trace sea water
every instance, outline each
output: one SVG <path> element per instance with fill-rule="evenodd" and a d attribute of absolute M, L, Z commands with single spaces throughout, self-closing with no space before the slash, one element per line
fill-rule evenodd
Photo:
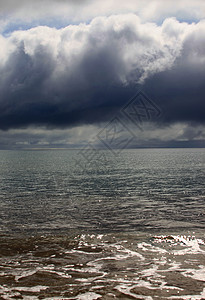
<path fill-rule="evenodd" d="M 205 299 L 205 190 L 204 186 L 205 176 L 205 149 L 134 149 L 117 152 L 106 150 L 97 150 L 89 153 L 81 150 L 0 151 L 0 299 L 171 299 Z"/>

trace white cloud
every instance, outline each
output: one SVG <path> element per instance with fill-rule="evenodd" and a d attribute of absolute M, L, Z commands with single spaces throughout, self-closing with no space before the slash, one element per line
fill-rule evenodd
<path fill-rule="evenodd" d="M 12 18 L 21 19 L 25 21 L 30 21 L 38 19 L 53 18 L 59 18 L 70 21 L 78 22 L 90 20 L 95 17 L 100 15 L 103 16 L 108 16 L 113 14 L 130 13 L 135 13 L 140 16 L 143 21 L 161 21 L 166 18 L 176 16 L 174 17 L 192 20 L 192 19 L 199 20 L 205 17 L 205 4 L 204 0 L 150 0 L 104 0 L 105 1 L 97 0 L 45 0 L 44 1 L 38 0 L 35 1 L 31 0 L 21 0 L 17 1 L 13 0 L 4 0 L 0 2 L 0 9 L 2 15 L 12 16 Z"/>
<path fill-rule="evenodd" d="M 12 52 L 15 51 L 16 48 L 14 44 L 8 39 L 7 39 L 1 35 L 0 36 L 0 46 L 1 44 L 0 49 L 0 67 L 4 65 Z"/>
<path fill-rule="evenodd" d="M 5 48 L 16 49 L 23 43 L 25 53 L 33 58 L 39 47 L 51 55 L 55 67 L 52 76 L 53 80 L 60 76 L 68 75 L 68 73 L 73 73 L 79 66 L 85 56 L 98 56 L 101 52 L 117 54 L 115 58 L 117 63 L 118 79 L 125 83 L 134 77 L 134 80 L 141 82 L 149 76 L 172 67 L 176 59 L 180 55 L 184 40 L 193 32 L 195 32 L 199 29 L 205 30 L 204 23 L 194 24 L 180 23 L 175 19 L 166 19 L 162 25 L 158 26 L 154 23 L 142 23 L 136 15 L 130 14 L 107 17 L 98 17 L 92 20 L 90 24 L 71 25 L 65 28 L 57 30 L 57 29 L 44 26 L 33 28 L 29 30 L 13 32 L 9 38 L 1 37 L 2 43 L 2 48 L 0 53 L 2 61 L 6 61 L 9 51 Z"/>

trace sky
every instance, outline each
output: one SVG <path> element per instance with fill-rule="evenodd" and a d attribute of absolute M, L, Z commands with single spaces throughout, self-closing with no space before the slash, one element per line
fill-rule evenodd
<path fill-rule="evenodd" d="M 2 0 L 0 6 L 0 149 L 55 148 L 79 148 L 91 142 L 96 148 L 125 145 L 130 148 L 143 147 L 205 147 L 205 0 L 199 0 L 100 0 L 32 0 Z M 119 143 L 126 139 L 127 144 Z"/>

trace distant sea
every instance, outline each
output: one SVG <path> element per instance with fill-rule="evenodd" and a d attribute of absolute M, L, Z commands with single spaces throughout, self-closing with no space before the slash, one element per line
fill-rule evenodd
<path fill-rule="evenodd" d="M 134 149 L 119 151 L 100 150 L 86 151 L 79 150 L 13 151 L 0 151 L 0 299 L 128 299 L 205 299 L 205 149 Z"/>

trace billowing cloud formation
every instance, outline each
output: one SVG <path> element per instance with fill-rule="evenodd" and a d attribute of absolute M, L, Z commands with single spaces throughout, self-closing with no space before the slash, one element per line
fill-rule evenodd
<path fill-rule="evenodd" d="M 162 108 L 164 113 L 164 122 L 174 122 L 187 121 L 204 122 L 205 66 L 205 22 L 201 21 L 196 24 L 180 23 L 175 18 L 166 19 L 161 26 L 151 23 L 141 23 L 139 18 L 133 14 L 94 18 L 90 24 L 71 25 L 62 29 L 58 29 L 46 27 L 37 27 L 29 30 L 13 32 L 9 37 L 1 36 L 0 65 L 1 76 L 0 81 L 0 128 L 5 129 L 21 127 L 32 125 L 52 127 L 62 127 L 75 126 L 81 124 L 92 124 L 108 120 L 129 98 L 136 90 L 136 84 L 140 84 Z"/>

